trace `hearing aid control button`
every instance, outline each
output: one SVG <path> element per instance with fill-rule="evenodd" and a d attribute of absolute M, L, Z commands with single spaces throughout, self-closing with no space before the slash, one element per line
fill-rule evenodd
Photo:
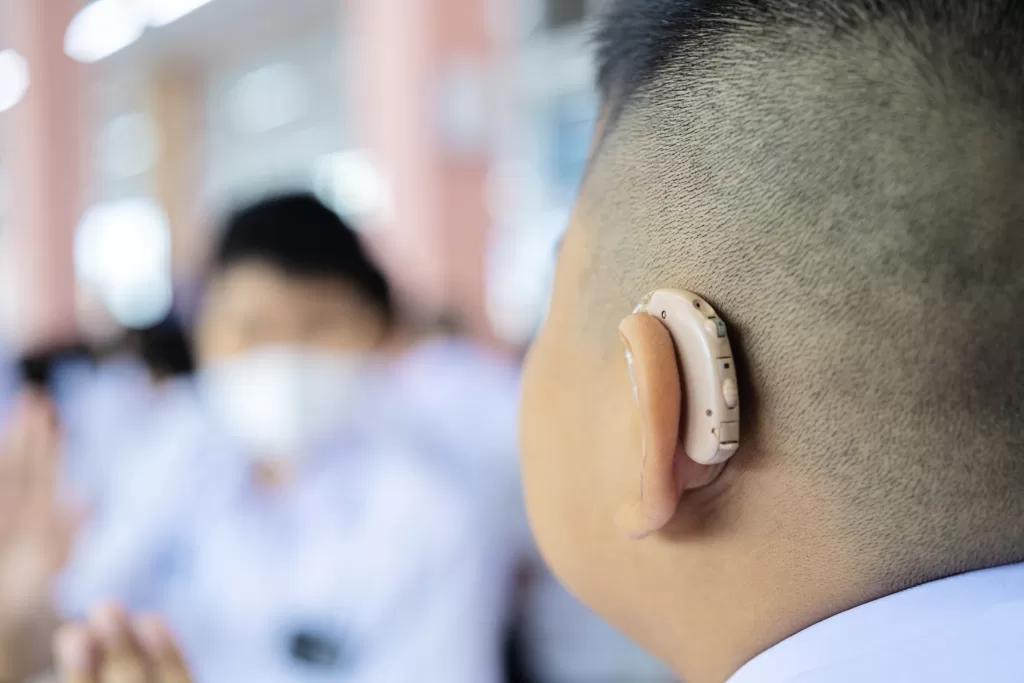
<path fill-rule="evenodd" d="M 714 317 L 716 318 L 711 318 L 706 321 L 704 326 L 707 333 L 713 337 L 724 338 L 727 334 L 724 322 L 720 318 Z"/>
<path fill-rule="evenodd" d="M 719 434 L 719 440 L 721 444 L 735 443 L 739 441 L 739 423 L 736 422 L 721 423 Z"/>
<path fill-rule="evenodd" d="M 733 378 L 728 378 L 724 380 L 722 388 L 724 402 L 727 408 L 732 409 L 736 408 L 739 400 L 738 393 L 738 388 L 736 382 Z"/>

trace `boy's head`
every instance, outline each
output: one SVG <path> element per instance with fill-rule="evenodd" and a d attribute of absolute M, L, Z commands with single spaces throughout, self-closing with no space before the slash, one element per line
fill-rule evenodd
<path fill-rule="evenodd" d="M 1024 6 L 1012 0 L 625 0 L 614 2 L 599 38 L 604 112 L 586 181 L 562 250 L 551 313 L 527 364 L 523 413 L 524 468 L 531 520 L 542 549 L 559 576 L 581 597 L 692 680 L 720 680 L 777 640 L 845 608 L 942 575 L 1024 559 L 1024 165 Z M 740 451 L 712 485 L 680 495 L 670 520 L 644 541 L 629 540 L 614 524 L 621 503 L 652 487 L 640 435 L 660 398 L 638 410 L 617 327 L 646 292 L 668 287 L 692 290 L 709 300 L 729 324 L 739 368 L 744 423 Z"/>
<path fill-rule="evenodd" d="M 369 259 L 354 232 L 339 217 L 310 195 L 300 194 L 272 198 L 243 209 L 228 220 L 214 260 L 213 274 L 200 316 L 198 347 L 201 362 L 208 365 L 267 346 L 314 347 L 324 351 L 367 352 L 381 340 L 390 321 L 392 310 L 388 283 L 376 265 Z"/>

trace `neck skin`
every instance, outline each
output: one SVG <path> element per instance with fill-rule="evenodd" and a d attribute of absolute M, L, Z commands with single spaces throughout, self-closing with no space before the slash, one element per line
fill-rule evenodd
<path fill-rule="evenodd" d="M 651 613 L 658 614 L 670 630 L 658 639 L 676 646 L 661 656 L 689 683 L 722 683 L 751 659 L 796 633 L 834 615 L 894 591 L 878 588 L 886 585 L 880 573 L 871 573 L 870 566 L 885 567 L 861 558 L 856 560 L 835 540 L 843 536 L 825 519 L 829 506 L 816 504 L 804 496 L 785 495 L 769 510 L 764 510 L 765 492 L 773 475 L 766 471 L 743 473 L 743 479 L 757 478 L 758 491 L 728 492 L 737 517 L 719 531 L 710 528 L 713 538 L 702 539 L 711 555 L 698 565 L 693 558 L 694 547 L 682 539 L 687 530 L 670 529 L 667 534 L 681 537 L 668 539 L 663 549 L 671 555 L 658 563 L 665 574 L 651 578 L 654 585 L 691 587 L 677 595 L 660 595 Z M 727 467 L 725 478 L 732 479 L 737 470 Z M 706 495 L 721 495 L 709 490 Z"/>
<path fill-rule="evenodd" d="M 728 614 L 708 615 L 701 636 L 681 635 L 677 642 L 690 642 L 679 651 L 680 661 L 672 662 L 674 669 L 690 683 L 722 683 L 748 662 L 785 639 L 834 615 L 874 599 L 846 590 L 835 590 L 838 586 L 829 586 L 809 592 L 809 587 L 829 581 L 828 572 L 822 568 L 791 566 L 788 571 L 762 575 L 762 581 L 748 583 L 743 589 L 736 587 L 720 598 L 730 601 L 734 607 Z M 715 637 L 724 633 L 730 634 L 725 638 Z"/>
<path fill-rule="evenodd" d="M 375 352 L 392 359 L 399 358 L 417 346 L 435 337 L 436 336 L 427 331 L 408 325 L 394 325 L 383 337 Z"/>

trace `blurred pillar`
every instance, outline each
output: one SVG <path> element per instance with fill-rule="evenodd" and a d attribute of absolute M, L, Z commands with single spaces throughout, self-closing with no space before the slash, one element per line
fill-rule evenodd
<path fill-rule="evenodd" d="M 11 202 L 10 246 L 14 253 L 13 286 L 15 290 L 14 341 L 22 348 L 36 348 L 73 341 L 77 335 L 74 261 L 73 256 L 74 232 L 87 198 L 86 115 L 82 96 L 84 69 L 63 55 L 63 40 L 66 27 L 82 3 L 77 0 L 2 0 L 2 25 L 6 45 L 17 50 L 28 60 L 32 81 L 24 100 L 6 115 L 4 123 Z"/>
<path fill-rule="evenodd" d="M 484 311 L 485 258 L 490 219 L 485 195 L 490 163 L 490 102 L 489 77 L 494 50 L 486 30 L 485 0 L 344 0 L 345 43 L 353 49 L 349 56 L 353 123 L 360 145 L 369 151 L 391 188 L 392 210 L 373 239 L 382 259 L 409 302 L 422 312 L 455 314 L 473 334 L 489 336 L 489 328 Z"/>
<path fill-rule="evenodd" d="M 209 235 L 201 212 L 200 197 L 203 168 L 203 133 L 204 89 L 201 75 L 190 69 L 165 69 L 157 73 L 151 83 L 149 110 L 161 137 L 161 152 L 155 172 L 155 195 L 169 217 L 172 240 L 172 262 L 175 281 L 188 286 L 200 277 L 209 245 Z"/>

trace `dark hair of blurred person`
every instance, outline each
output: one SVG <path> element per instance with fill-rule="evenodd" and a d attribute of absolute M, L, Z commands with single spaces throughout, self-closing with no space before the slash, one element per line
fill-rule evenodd
<path fill-rule="evenodd" d="M 52 394 L 55 376 L 61 366 L 66 363 L 86 362 L 90 364 L 96 362 L 96 354 L 83 344 L 69 344 L 40 349 L 22 355 L 18 360 L 18 369 L 21 382 L 29 388 L 40 391 L 45 394 Z"/>
<path fill-rule="evenodd" d="M 293 280 L 327 282 L 344 285 L 347 294 L 355 294 L 385 322 L 390 322 L 393 312 L 390 287 L 383 273 L 368 256 L 353 228 L 314 196 L 306 192 L 274 196 L 237 211 L 227 220 L 214 260 L 215 277 L 235 269 L 259 266 L 274 270 L 277 274 Z"/>
<path fill-rule="evenodd" d="M 393 311 L 390 286 L 379 268 L 371 261 L 353 229 L 311 194 L 287 194 L 266 199 L 236 212 L 226 222 L 220 243 L 216 251 L 207 302 L 200 314 L 198 349 L 200 356 L 214 358 L 264 342 L 299 339 L 334 347 L 372 348 L 384 337 L 392 321 Z M 215 308 L 218 320 L 211 320 L 206 314 Z"/>
<path fill-rule="evenodd" d="M 191 342 L 185 329 L 176 317 L 170 316 L 163 321 L 150 327 L 129 332 L 129 344 L 145 364 L 154 381 L 159 382 L 176 378 L 191 376 L 195 371 L 195 361 Z"/>

